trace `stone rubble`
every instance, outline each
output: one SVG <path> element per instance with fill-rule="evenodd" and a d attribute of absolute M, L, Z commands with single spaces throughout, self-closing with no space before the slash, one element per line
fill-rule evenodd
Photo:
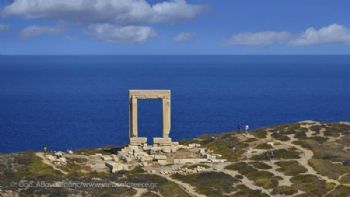
<path fill-rule="evenodd" d="M 45 154 L 46 159 L 52 163 L 55 163 L 57 165 L 65 165 L 67 164 L 67 160 L 64 156 L 63 158 L 63 152 L 59 151 L 57 152 L 52 153 L 54 154 Z"/>
<path fill-rule="evenodd" d="M 129 90 L 129 136 L 130 144 L 122 149 L 116 154 L 112 154 L 104 155 L 100 153 L 88 157 L 90 164 L 93 169 L 100 169 L 101 165 L 108 168 L 113 173 L 124 170 L 130 170 L 138 166 L 146 168 L 152 168 L 159 169 L 159 166 L 164 167 L 179 165 L 196 164 L 207 163 L 216 163 L 225 162 L 225 159 L 219 159 L 222 155 L 215 154 L 200 146 L 200 144 L 193 143 L 186 145 L 180 145 L 179 142 L 173 142 L 169 136 L 171 123 L 171 90 Z M 157 137 L 153 138 L 153 145 L 147 145 L 147 138 L 138 136 L 138 99 L 162 99 L 163 121 L 163 133 L 162 137 Z M 57 163 L 61 165 L 66 165 L 67 161 L 62 152 L 56 152 L 52 155 L 47 153 L 46 157 L 50 162 Z M 193 169 L 187 169 L 180 173 L 190 173 L 199 172 L 203 170 L 201 166 Z M 70 151 L 67 153 L 71 154 L 74 152 Z M 175 167 L 172 171 L 176 171 Z"/>
<path fill-rule="evenodd" d="M 111 172 L 117 172 L 121 170 L 127 170 L 132 168 L 132 166 L 139 166 L 143 167 L 159 165 L 159 166 L 174 165 L 198 164 L 207 163 L 218 163 L 225 162 L 225 159 L 218 159 L 219 155 L 210 153 L 204 148 L 203 148 L 198 144 L 179 145 L 178 141 L 165 144 L 164 143 L 160 144 L 149 145 L 145 144 L 134 145 L 130 144 L 131 145 L 125 147 L 115 155 L 100 155 L 102 160 L 106 161 L 106 166 L 109 167 Z M 183 156 L 180 158 L 172 157 L 172 153 L 176 153 L 178 149 L 182 149 L 188 152 L 197 153 L 198 157 L 196 158 L 187 158 Z M 188 169 L 185 173 L 200 172 L 203 167 L 192 169 Z"/>

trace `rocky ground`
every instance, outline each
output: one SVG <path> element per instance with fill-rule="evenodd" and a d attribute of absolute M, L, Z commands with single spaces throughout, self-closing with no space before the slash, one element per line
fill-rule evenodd
<path fill-rule="evenodd" d="M 244 197 L 275 196 L 325 196 L 329 197 L 344 196 L 350 196 L 350 123 L 323 123 L 307 121 L 291 124 L 259 129 L 247 132 L 230 132 L 219 134 L 202 136 L 189 141 L 183 141 L 182 144 L 197 143 L 221 156 L 228 161 L 216 164 L 211 163 L 141 167 L 137 167 L 129 171 L 121 171 L 117 173 L 110 173 L 98 159 L 93 158 L 96 153 L 111 154 L 119 148 L 88 149 L 75 151 L 71 154 L 65 153 L 66 165 L 54 165 L 44 157 L 44 153 L 38 153 L 30 152 L 0 155 L 0 196 L 132 196 L 136 197 L 207 196 L 240 196 Z"/>

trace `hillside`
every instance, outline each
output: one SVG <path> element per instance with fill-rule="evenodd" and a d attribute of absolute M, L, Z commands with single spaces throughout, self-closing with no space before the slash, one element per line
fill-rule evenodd
<path fill-rule="evenodd" d="M 91 167 L 97 165 L 95 160 L 85 159 L 97 154 L 112 155 L 120 149 L 111 147 L 96 149 L 87 149 L 77 150 L 72 154 L 66 154 L 66 165 L 56 166 L 45 160 L 44 153 L 29 152 L 0 155 L 0 195 L 7 196 L 19 195 L 24 196 L 118 196 L 164 197 L 173 196 L 238 196 L 246 197 L 273 196 L 325 196 L 329 197 L 338 196 L 350 196 L 350 123 L 324 123 L 309 121 L 258 129 L 247 132 L 231 132 L 201 136 L 189 141 L 183 141 L 182 144 L 196 143 L 227 160 L 219 164 L 205 163 L 196 165 L 186 164 L 178 166 L 167 165 L 158 167 L 159 171 L 140 166 L 133 169 L 111 173 L 107 170 L 97 170 Z M 166 169 L 173 169 L 173 173 L 160 173 Z M 78 183 L 83 184 L 87 183 L 92 185 L 78 185 Z"/>

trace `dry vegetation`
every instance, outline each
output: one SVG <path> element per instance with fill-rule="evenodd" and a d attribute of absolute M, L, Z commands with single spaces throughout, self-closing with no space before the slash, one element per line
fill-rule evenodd
<path fill-rule="evenodd" d="M 109 183 L 122 182 L 148 182 L 156 183 L 156 187 L 147 189 L 137 196 L 145 197 L 174 196 L 192 196 L 181 184 L 179 185 L 175 180 L 191 186 L 198 195 L 229 197 L 233 196 L 248 197 L 283 196 L 315 196 L 338 197 L 349 196 L 350 192 L 350 130 L 350 124 L 336 123 L 302 122 L 300 123 L 281 125 L 269 128 L 256 129 L 248 133 L 238 132 L 231 132 L 215 135 L 205 135 L 183 143 L 198 143 L 229 161 L 215 167 L 207 164 L 185 165 L 184 168 L 194 169 L 199 165 L 208 171 L 185 175 L 175 174 L 164 177 L 146 172 L 140 167 L 130 171 L 123 171 L 113 174 L 91 172 L 90 168 L 84 165 L 84 159 L 67 159 L 67 166 L 61 167 L 69 174 L 65 175 L 45 164 L 33 152 L 0 155 L 0 182 L 2 192 L 12 190 L 23 196 L 61 196 L 76 195 L 97 196 L 135 196 L 139 192 L 138 188 L 117 187 L 113 188 L 21 188 L 13 187 L 10 183 L 26 180 L 54 182 L 61 181 L 81 181 Z M 98 153 L 105 154 L 112 154 L 118 151 L 118 147 L 107 147 L 99 149 L 80 149 L 74 154 L 91 155 Z"/>

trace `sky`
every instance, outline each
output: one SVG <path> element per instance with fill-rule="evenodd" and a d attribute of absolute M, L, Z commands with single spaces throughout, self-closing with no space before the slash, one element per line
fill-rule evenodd
<path fill-rule="evenodd" d="M 178 0 L 0 0 L 0 54 L 5 55 L 139 55 L 159 54 L 174 55 L 182 54 L 241 55 L 278 54 L 282 55 L 289 54 L 350 54 L 350 0 L 344 0 Z"/>

